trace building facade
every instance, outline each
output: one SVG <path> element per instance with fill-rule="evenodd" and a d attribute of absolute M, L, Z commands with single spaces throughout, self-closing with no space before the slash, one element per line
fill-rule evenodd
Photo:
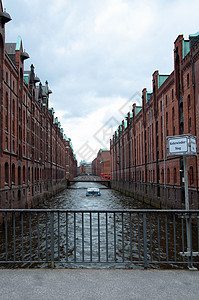
<path fill-rule="evenodd" d="M 142 106 L 138 106 L 133 103 L 132 111 L 127 114 L 125 119 L 118 128 L 110 142 L 112 177 L 112 187 L 125 192 L 144 201 L 152 203 L 158 207 L 184 208 L 184 168 L 182 156 L 175 156 L 167 157 L 167 146 L 166 137 L 186 134 L 190 134 L 197 137 L 197 155 L 188 157 L 187 159 L 188 169 L 188 179 L 190 208 L 198 209 L 199 195 L 198 187 L 199 185 L 199 177 L 198 173 L 199 167 L 199 33 L 189 36 L 189 40 L 185 40 L 183 35 L 179 35 L 174 44 L 174 71 L 169 75 L 162 75 L 157 71 L 154 72 L 152 78 L 152 92 L 148 92 L 146 88 L 142 90 Z"/>
<path fill-rule="evenodd" d="M 100 149 L 98 152 L 97 156 L 92 162 L 92 171 L 93 175 L 96 175 L 105 179 L 110 179 L 111 175 L 111 171 L 110 154 L 110 150 L 104 149 Z"/>
<path fill-rule="evenodd" d="M 2 2 L 0 5 L 0 58 L 1 62 L 0 77 L 0 139 L 0 208 L 28 208 L 37 204 L 41 199 L 51 196 L 67 186 L 66 175 L 66 152 L 67 142 L 64 138 L 60 122 L 54 116 L 54 112 L 53 108 L 49 108 L 49 96 L 52 93 L 48 86 L 48 81 L 43 85 L 35 74 L 34 67 L 32 64 L 29 71 L 24 71 L 24 60 L 28 59 L 29 55 L 24 51 L 22 41 L 19 36 L 16 43 L 5 43 L 5 24 L 11 19 L 8 13 L 3 12 Z"/>
<path fill-rule="evenodd" d="M 73 180 L 77 175 L 77 164 L 76 155 L 74 153 L 73 146 L 70 138 L 69 140 L 65 135 L 64 137 L 66 141 L 66 176 L 67 180 Z"/>

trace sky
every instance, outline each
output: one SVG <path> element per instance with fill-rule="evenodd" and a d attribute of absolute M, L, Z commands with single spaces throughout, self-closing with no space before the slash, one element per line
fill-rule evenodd
<path fill-rule="evenodd" d="M 25 69 L 29 70 L 31 64 L 35 65 L 35 72 L 43 84 L 47 80 L 53 93 L 50 96 L 50 107 L 55 108 L 55 115 L 61 123 L 64 132 L 71 141 L 78 160 L 92 161 L 101 147 L 109 149 L 110 139 L 128 111 L 130 111 L 134 102 L 141 106 L 141 95 L 143 87 L 151 92 L 152 84 L 152 75 L 155 70 L 159 70 L 160 74 L 170 74 L 173 70 L 173 51 L 175 39 L 182 33 L 187 40 L 189 35 L 199 31 L 198 17 L 199 5 L 199 0 L 166 0 L 143 0 L 137 1 L 129 0 L 15 0 L 3 0 L 3 6 L 13 19 L 6 26 L 6 42 L 16 42 L 19 34 L 22 39 L 23 47 L 30 57 L 25 64 Z"/>

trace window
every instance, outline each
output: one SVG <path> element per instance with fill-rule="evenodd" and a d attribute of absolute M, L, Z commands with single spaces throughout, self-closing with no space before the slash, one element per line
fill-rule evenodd
<path fill-rule="evenodd" d="M 5 120 L 5 129 L 8 130 L 8 113 L 6 113 Z"/>
<path fill-rule="evenodd" d="M 9 180 L 9 167 L 7 161 L 5 164 L 5 184 L 7 184 L 8 186 Z"/>
<path fill-rule="evenodd" d="M 166 108 L 168 106 L 167 95 L 166 96 Z"/>
<path fill-rule="evenodd" d="M 12 164 L 12 184 L 15 184 L 15 164 Z"/>
<path fill-rule="evenodd" d="M 172 88 L 172 103 L 174 100 L 174 90 Z"/>
<path fill-rule="evenodd" d="M 191 103 L 190 94 L 189 94 L 187 99 L 188 109 L 191 109 Z"/>
<path fill-rule="evenodd" d="M 18 170 L 18 185 L 21 185 L 21 167 L 19 165 Z"/>
<path fill-rule="evenodd" d="M 8 84 L 8 72 L 6 72 L 6 81 Z"/>
<path fill-rule="evenodd" d="M 30 182 L 30 166 L 28 169 L 28 179 Z"/>
<path fill-rule="evenodd" d="M 187 75 L 187 88 L 189 88 L 189 83 L 190 85 L 189 80 L 189 72 Z"/>
<path fill-rule="evenodd" d="M 12 150 L 15 154 L 15 141 L 13 139 L 12 144 Z"/>
<path fill-rule="evenodd" d="M 25 166 L 23 166 L 23 183 L 25 183 Z"/>

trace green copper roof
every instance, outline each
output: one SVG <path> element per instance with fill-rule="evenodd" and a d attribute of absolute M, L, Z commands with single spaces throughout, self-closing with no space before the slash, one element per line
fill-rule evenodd
<path fill-rule="evenodd" d="M 199 32 L 198 32 L 194 34 L 190 34 L 189 37 L 195 37 L 199 36 Z"/>
<path fill-rule="evenodd" d="M 24 80 L 26 83 L 27 85 L 29 81 L 29 74 L 24 74 Z"/>
<path fill-rule="evenodd" d="M 107 148 L 100 148 L 100 153 L 103 151 L 107 151 Z"/>
<path fill-rule="evenodd" d="M 135 109 L 135 116 L 142 110 L 142 106 L 136 106 Z"/>
<path fill-rule="evenodd" d="M 22 41 L 21 37 L 19 36 L 18 36 L 15 50 L 20 50 L 21 45 Z"/>
<path fill-rule="evenodd" d="M 146 103 L 150 100 L 153 94 L 152 92 L 146 92 Z"/>
<path fill-rule="evenodd" d="M 158 88 L 162 87 L 161 86 L 166 80 L 169 76 L 170 75 L 159 75 L 158 78 Z"/>
<path fill-rule="evenodd" d="M 183 40 L 183 60 L 184 58 L 190 51 L 190 44 L 189 40 Z"/>

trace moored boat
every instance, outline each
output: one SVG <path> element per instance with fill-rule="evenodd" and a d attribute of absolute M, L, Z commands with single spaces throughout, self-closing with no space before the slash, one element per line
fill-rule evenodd
<path fill-rule="evenodd" d="M 93 197 L 97 196 L 101 196 L 100 189 L 98 188 L 88 188 L 87 191 L 86 196 L 93 196 Z"/>

